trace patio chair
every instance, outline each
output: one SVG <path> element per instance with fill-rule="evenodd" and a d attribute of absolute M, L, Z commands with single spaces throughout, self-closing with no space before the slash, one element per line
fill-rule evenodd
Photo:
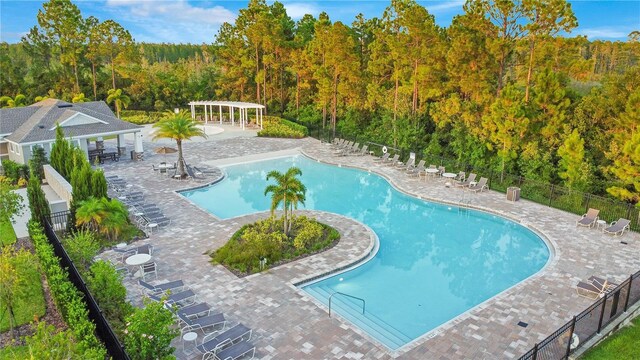
<path fill-rule="evenodd" d="M 204 337 L 201 345 L 196 346 L 196 350 L 203 355 L 203 360 L 215 355 L 216 352 L 224 348 L 242 341 L 250 341 L 253 331 L 242 324 L 239 324 L 231 328 L 220 334 L 214 333 L 208 335 Z"/>
<path fill-rule="evenodd" d="M 209 304 L 205 302 L 200 302 L 202 303 L 195 304 L 180 308 L 175 310 L 176 316 L 180 314 L 189 318 L 196 317 L 206 316 L 210 315 L 210 314 L 213 309 L 209 306 Z"/>
<path fill-rule="evenodd" d="M 400 162 L 399 159 L 400 155 L 399 154 L 395 154 L 389 161 L 387 164 L 391 166 L 394 166 Z"/>
<path fill-rule="evenodd" d="M 367 154 L 368 152 L 368 145 L 364 144 L 362 147 L 359 151 L 354 154 L 357 156 L 363 156 Z"/>
<path fill-rule="evenodd" d="M 139 246 L 136 249 L 136 254 L 146 254 L 151 255 L 153 254 L 153 250 L 154 248 L 152 244 L 147 244 Z"/>
<path fill-rule="evenodd" d="M 143 290 L 143 296 L 145 293 L 156 294 L 160 294 L 170 290 L 173 291 L 180 291 L 184 288 L 184 284 L 182 280 L 177 280 L 163 283 L 157 285 L 153 285 L 147 282 L 142 279 L 139 279 L 139 284 L 146 290 Z"/>
<path fill-rule="evenodd" d="M 455 181 L 461 182 L 465 181 L 466 175 L 467 174 L 463 171 L 460 171 L 455 179 Z"/>
<path fill-rule="evenodd" d="M 146 277 L 152 275 L 157 279 L 157 265 L 155 262 L 151 262 L 141 265 L 140 267 L 143 280 L 146 280 Z"/>
<path fill-rule="evenodd" d="M 241 341 L 229 347 L 223 349 L 219 351 L 215 354 L 216 359 L 227 360 L 234 360 L 242 358 L 246 358 L 250 353 L 251 355 L 250 359 L 253 359 L 255 355 L 255 346 L 247 341 Z"/>
<path fill-rule="evenodd" d="M 470 191 L 477 192 L 481 192 L 485 189 L 488 189 L 488 187 L 487 183 L 488 179 L 484 177 L 481 177 L 481 178 L 477 184 L 469 187 L 468 190 Z"/>
<path fill-rule="evenodd" d="M 222 313 L 213 314 L 198 318 L 190 318 L 185 316 L 178 312 L 177 314 L 182 324 L 183 322 L 185 326 L 181 326 L 182 333 L 198 330 L 203 331 L 208 328 L 214 328 L 219 327 L 219 330 L 223 330 L 225 327 L 226 321 Z"/>
<path fill-rule="evenodd" d="M 115 253 L 119 254 L 120 260 L 122 262 L 123 262 L 129 257 L 137 254 L 137 249 L 135 248 L 124 249 L 112 248 Z"/>
<path fill-rule="evenodd" d="M 407 170 L 407 174 L 410 176 L 419 176 L 420 173 L 425 170 L 424 164 L 425 166 L 425 160 L 420 160 L 417 166 Z"/>
<path fill-rule="evenodd" d="M 598 218 L 599 210 L 591 208 L 589 208 L 586 214 L 582 215 L 581 219 L 577 220 L 576 222 L 576 226 L 585 226 L 590 228 L 595 226 L 597 223 Z"/>
<path fill-rule="evenodd" d="M 186 306 L 191 305 L 195 303 L 197 299 L 196 295 L 191 289 L 186 289 L 182 291 L 172 294 L 167 295 L 166 298 L 158 294 L 146 294 L 152 300 L 159 302 L 164 300 L 165 304 L 171 306 L 176 306 L 179 308 Z"/>
<path fill-rule="evenodd" d="M 477 175 L 474 173 L 470 173 L 468 178 L 466 180 L 455 183 L 455 185 L 456 187 L 465 188 L 470 186 L 472 182 L 474 182 Z"/>
<path fill-rule="evenodd" d="M 446 172 L 445 168 L 444 166 L 440 166 L 438 167 L 438 171 L 437 175 L 439 176 L 443 176 L 441 175 Z"/>
<path fill-rule="evenodd" d="M 403 167 L 405 171 L 409 171 L 411 169 L 415 167 L 415 157 L 410 157 L 407 161 L 406 165 L 399 161 L 396 167 L 402 169 Z"/>
<path fill-rule="evenodd" d="M 629 229 L 630 225 L 630 220 L 624 219 L 625 218 L 620 218 L 620 219 L 611 223 L 610 226 L 603 229 L 603 232 L 608 234 L 612 234 L 615 236 L 622 236 L 624 233 L 624 231 Z"/>
<path fill-rule="evenodd" d="M 390 154 L 388 151 L 386 154 L 385 152 L 382 156 L 375 158 L 374 157 L 374 162 L 383 162 L 387 161 L 390 155 Z"/>
<path fill-rule="evenodd" d="M 168 225 L 171 223 L 171 219 L 168 218 L 163 215 L 158 215 L 154 214 L 152 215 L 147 217 L 145 216 L 146 220 L 147 218 L 148 223 L 154 223 L 158 225 L 159 226 L 163 226 Z"/>

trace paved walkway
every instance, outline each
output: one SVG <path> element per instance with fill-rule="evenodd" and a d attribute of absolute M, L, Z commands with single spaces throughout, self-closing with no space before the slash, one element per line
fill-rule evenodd
<path fill-rule="evenodd" d="M 473 207 L 494 212 L 517 221 L 543 234 L 555 253 L 547 267 L 532 277 L 491 299 L 396 352 L 391 352 L 350 324 L 328 316 L 326 309 L 291 284 L 349 263 L 368 255 L 376 236 L 361 224 L 334 214 L 314 212 L 314 216 L 336 227 L 343 234 L 340 243 L 326 252 L 258 274 L 239 279 L 221 266 L 212 266 L 206 253 L 219 247 L 242 225 L 268 215 L 263 212 L 222 221 L 195 206 L 174 191 L 199 184 L 170 180 L 153 174 L 150 164 L 161 161 L 162 155 L 147 154 L 144 162 L 123 161 L 105 165 L 106 173 L 119 175 L 142 189 L 148 200 L 157 203 L 173 223 L 144 241 L 155 245 L 154 259 L 159 265 L 159 281 L 182 278 L 199 296 L 224 314 L 231 323 L 241 322 L 255 330 L 256 357 L 266 359 L 393 359 L 489 359 L 518 357 L 592 302 L 577 296 L 574 289 L 577 282 L 592 275 L 599 275 L 622 281 L 631 273 L 640 269 L 640 235 L 636 233 L 625 234 L 626 246 L 619 239 L 606 236 L 597 230 L 575 227 L 576 216 L 527 201 L 509 203 L 501 193 L 491 191 L 478 194 L 466 194 Z M 372 157 L 333 157 L 329 146 L 312 139 L 294 140 L 239 137 L 185 144 L 185 158 L 193 165 L 236 161 L 233 157 L 253 156 L 265 157 L 267 153 L 300 149 L 308 156 L 330 163 L 356 167 L 379 173 L 404 192 L 442 202 L 458 201 L 463 193 L 460 189 L 446 188 L 442 182 L 428 182 L 406 177 L 404 173 L 375 163 Z M 140 287 L 128 278 L 126 282 L 130 298 L 136 304 L 140 304 Z M 181 341 L 175 340 L 179 359 L 200 358 L 183 354 Z M 519 320 L 530 324 L 527 328 L 518 327 Z M 108 250 L 103 256 L 113 256 Z"/>

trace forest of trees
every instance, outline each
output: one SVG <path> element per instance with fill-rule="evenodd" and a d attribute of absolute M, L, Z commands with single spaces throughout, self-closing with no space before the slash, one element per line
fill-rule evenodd
<path fill-rule="evenodd" d="M 566 0 L 469 0 L 464 6 L 464 13 L 455 17 L 449 27 L 440 27 L 426 8 L 411 0 L 392 0 L 380 18 L 367 19 L 359 14 L 350 25 L 331 20 L 327 14 L 307 15 L 294 23 L 281 3 L 252 0 L 240 11 L 234 23 L 224 23 L 208 45 L 137 44 L 128 31 L 111 19 L 100 23 L 95 17 L 83 17 L 78 8 L 67 0 L 50 0 L 38 14 L 38 23 L 19 44 L 0 44 L 1 88 L 7 104 L 21 93 L 28 104 L 43 96 L 72 100 L 80 98 L 105 100 L 110 89 L 120 89 L 131 98 L 129 109 L 156 110 L 185 106 L 190 100 L 217 99 L 258 102 L 267 106 L 268 113 L 330 129 L 339 133 L 435 155 L 449 156 L 476 165 L 551 183 L 562 184 L 573 189 L 610 195 L 636 204 L 640 199 L 640 33 L 633 31 L 626 42 L 590 41 L 581 36 L 569 37 L 579 23 Z"/>

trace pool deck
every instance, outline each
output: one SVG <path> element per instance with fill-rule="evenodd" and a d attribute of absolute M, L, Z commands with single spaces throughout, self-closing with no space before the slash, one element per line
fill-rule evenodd
<path fill-rule="evenodd" d="M 458 202 L 464 195 L 472 207 L 496 213 L 521 223 L 541 233 L 552 248 L 553 258 L 542 271 L 476 307 L 397 351 L 390 351 L 354 326 L 337 318 L 329 318 L 327 310 L 292 284 L 367 257 L 375 241 L 375 234 L 359 222 L 334 214 L 312 211 L 319 219 L 336 227 L 343 234 L 340 243 L 328 251 L 251 276 L 238 278 L 223 267 L 210 265 L 206 252 L 221 247 L 241 225 L 269 215 L 262 213 L 221 220 L 202 210 L 174 191 L 203 184 L 195 182 L 171 180 L 153 173 L 151 165 L 163 160 L 174 161 L 175 157 L 151 154 L 154 143 L 145 143 L 145 162 L 123 161 L 104 165 L 107 175 L 117 174 L 144 192 L 147 200 L 157 204 L 173 222 L 142 242 L 154 244 L 154 260 L 159 266 L 158 281 L 181 279 L 197 294 L 199 301 L 205 301 L 224 314 L 232 324 L 240 322 L 255 330 L 253 341 L 257 347 L 256 357 L 263 359 L 479 359 L 516 358 L 593 302 L 576 295 L 575 284 L 594 274 L 620 282 L 640 268 L 640 233 L 627 233 L 622 238 L 607 236 L 600 231 L 574 226 L 578 216 L 524 200 L 514 203 L 506 200 L 504 194 L 491 191 L 475 194 L 444 186 L 442 181 L 426 181 L 408 177 L 401 171 L 375 163 L 372 156 L 334 157 L 329 146 L 312 139 L 295 140 L 248 137 L 231 137 L 227 135 L 184 144 L 185 158 L 189 164 L 217 165 L 272 157 L 301 151 L 309 157 L 333 164 L 360 168 L 382 175 L 401 191 L 426 199 L 442 202 Z M 140 286 L 130 278 L 125 280 L 131 302 L 141 305 Z M 176 356 L 180 359 L 200 359 L 198 354 L 183 354 L 181 341 L 176 339 Z M 112 257 L 114 252 L 106 251 L 101 257 Z M 526 329 L 516 325 L 520 321 L 528 323 Z"/>

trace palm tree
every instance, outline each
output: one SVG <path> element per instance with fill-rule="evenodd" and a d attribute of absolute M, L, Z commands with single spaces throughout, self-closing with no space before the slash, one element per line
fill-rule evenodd
<path fill-rule="evenodd" d="M 19 94 L 17 94 L 14 99 L 9 96 L 4 96 L 0 97 L 0 104 L 7 104 L 2 107 L 14 108 L 15 107 L 21 107 L 26 106 L 26 99 L 25 95 Z"/>
<path fill-rule="evenodd" d="M 87 225 L 92 230 L 97 231 L 105 235 L 112 240 L 117 237 L 128 223 L 128 212 L 122 203 L 114 198 L 110 200 L 106 198 L 97 199 L 91 196 L 90 198 L 80 203 L 80 207 L 75 212 L 77 226 Z"/>
<path fill-rule="evenodd" d="M 269 193 L 272 193 L 271 211 L 272 217 L 275 210 L 282 202 L 283 206 L 284 233 L 288 236 L 293 219 L 293 208 L 297 209 L 298 203 L 304 204 L 305 200 L 306 188 L 298 178 L 302 173 L 300 169 L 296 167 L 291 167 L 283 174 L 275 170 L 269 172 L 266 177 L 267 181 L 273 178 L 277 184 L 271 184 L 266 187 L 264 192 L 265 196 Z"/>
<path fill-rule="evenodd" d="M 76 220 L 76 226 L 80 226 L 85 225 L 91 230 L 98 231 L 99 227 L 102 223 L 104 221 L 104 217 L 107 215 L 104 211 L 104 207 L 100 199 L 92 197 L 86 200 L 81 202 L 78 207 L 75 214 Z"/>
<path fill-rule="evenodd" d="M 188 140 L 197 136 L 207 138 L 207 137 L 203 130 L 197 126 L 197 122 L 193 120 L 185 110 L 181 110 L 178 114 L 171 111 L 166 111 L 166 118 L 154 124 L 153 126 L 156 130 L 153 134 L 153 140 L 164 138 L 172 139 L 176 141 L 178 149 L 178 170 L 182 178 L 186 177 L 184 166 L 184 162 L 182 144 L 183 140 Z"/>
<path fill-rule="evenodd" d="M 120 112 L 122 107 L 127 108 L 130 102 L 130 98 L 122 92 L 122 89 L 110 89 L 108 92 L 107 103 L 109 104 L 113 102 L 115 106 L 116 110 L 117 117 L 120 118 Z"/>

